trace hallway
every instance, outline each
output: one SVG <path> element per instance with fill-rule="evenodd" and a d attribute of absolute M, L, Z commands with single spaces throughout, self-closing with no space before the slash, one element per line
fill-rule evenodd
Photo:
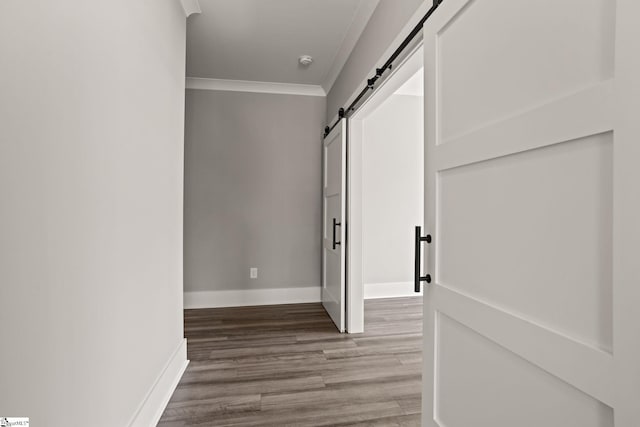
<path fill-rule="evenodd" d="M 405 298 L 370 300 L 365 302 L 366 333 L 353 335 L 339 334 L 320 304 L 308 304 L 191 310 L 185 310 L 185 334 L 188 340 L 188 357 L 191 361 L 160 422 L 158 427 L 215 426 L 231 425 L 238 426 L 293 425 L 297 426 L 346 425 L 420 426 L 422 297 Z"/>

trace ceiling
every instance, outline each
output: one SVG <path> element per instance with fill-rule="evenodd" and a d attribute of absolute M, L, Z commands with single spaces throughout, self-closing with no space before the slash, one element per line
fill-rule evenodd
<path fill-rule="evenodd" d="M 188 19 L 187 42 L 187 77 L 319 85 L 328 91 L 339 73 L 375 8 L 380 0 L 199 0 L 202 13 L 193 15 Z M 315 60 L 306 69 L 297 63 L 300 55 L 311 55 Z"/>

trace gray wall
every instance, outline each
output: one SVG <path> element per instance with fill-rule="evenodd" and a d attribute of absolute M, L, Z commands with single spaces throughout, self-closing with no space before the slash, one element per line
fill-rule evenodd
<path fill-rule="evenodd" d="M 188 90 L 186 106 L 185 173 L 185 291 L 205 291 L 320 286 L 321 268 L 321 137 L 325 108 L 325 97 L 197 90 Z M 258 279 L 249 279 L 249 267 L 258 267 Z"/>
<path fill-rule="evenodd" d="M 373 68 L 382 65 L 379 60 L 418 8 L 426 0 L 381 0 L 354 48 L 327 97 L 327 123 L 335 117 L 339 108 L 344 107 L 350 96 L 357 90 L 362 89 L 361 85 L 365 79 L 371 77 L 370 73 Z"/>
<path fill-rule="evenodd" d="M 98 2 L 82 0 L 4 0 L 0 2 L 0 364 L 0 416 L 30 416 L 32 425 L 57 427 L 74 425 L 127 426 L 182 340 L 182 232 L 185 17 L 178 1 L 133 2 L 128 0 Z"/>
<path fill-rule="evenodd" d="M 363 121 L 363 280 L 365 284 L 408 282 L 413 280 L 414 227 L 423 223 L 423 97 L 392 94 L 380 107 Z"/>

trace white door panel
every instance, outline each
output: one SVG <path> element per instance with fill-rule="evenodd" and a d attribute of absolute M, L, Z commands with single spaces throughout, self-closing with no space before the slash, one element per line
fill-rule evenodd
<path fill-rule="evenodd" d="M 323 272 L 322 285 L 322 302 L 325 309 L 341 332 L 345 331 L 345 252 L 344 248 L 345 236 L 345 204 L 346 140 L 346 119 L 344 119 L 324 138 L 323 149 L 324 175 L 323 182 Z"/>
<path fill-rule="evenodd" d="M 467 1 L 446 0 L 457 5 L 441 5 L 457 9 L 454 16 L 439 30 L 437 38 L 439 75 L 441 79 L 438 88 L 441 92 L 439 107 L 441 114 L 440 124 L 442 143 L 446 143 L 451 138 L 537 106 L 576 92 L 613 77 L 615 5 L 609 0 L 563 0 L 561 5 L 551 1 L 477 0 Z"/>
<path fill-rule="evenodd" d="M 613 412 L 611 408 L 535 365 L 444 314 L 439 314 L 438 321 L 441 338 L 438 343 L 441 358 L 439 366 L 440 386 L 439 393 L 442 404 L 439 408 L 438 417 L 444 426 L 483 426 L 546 427 L 613 427 Z M 518 411 L 508 410 L 504 408 L 518 408 Z"/>
<path fill-rule="evenodd" d="M 568 0 L 563 2 L 516 0 L 445 0 L 425 25 L 425 232 L 434 236 L 423 263 L 433 282 L 425 285 L 423 424 L 427 426 L 472 427 L 636 427 L 640 425 L 640 405 L 627 397 L 640 395 L 640 342 L 638 336 L 640 293 L 630 286 L 630 274 L 639 270 L 626 254 L 637 249 L 628 235 L 640 237 L 638 220 L 622 213 L 619 208 L 640 212 L 640 197 L 629 192 L 629 179 L 640 184 L 640 169 L 622 161 L 638 153 L 639 132 L 617 118 L 622 108 L 630 108 L 633 79 L 620 82 L 618 62 L 637 72 L 640 68 L 629 34 L 624 45 L 619 41 L 621 4 L 629 11 L 640 12 L 637 2 L 626 0 Z M 621 296 L 634 297 L 635 310 Z M 635 30 L 636 43 L 640 43 L 640 31 Z M 635 375 L 635 383 L 621 374 Z M 640 277 L 634 276 L 634 287 L 639 285 Z"/>
<path fill-rule="evenodd" d="M 612 339 L 611 287 L 612 277 L 612 136 L 611 132 L 577 140 L 446 170 L 440 173 L 440 210 L 447 213 L 440 216 L 439 229 L 440 241 L 438 248 L 440 284 L 484 300 L 605 350 L 611 351 Z M 573 303 L 579 297 L 580 304 Z"/>

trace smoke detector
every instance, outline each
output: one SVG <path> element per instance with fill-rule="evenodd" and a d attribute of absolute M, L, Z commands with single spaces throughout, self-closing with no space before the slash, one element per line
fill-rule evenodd
<path fill-rule="evenodd" d="M 305 67 L 309 66 L 313 61 L 313 58 L 309 55 L 303 55 L 299 57 L 298 60 L 300 64 L 301 65 Z"/>

